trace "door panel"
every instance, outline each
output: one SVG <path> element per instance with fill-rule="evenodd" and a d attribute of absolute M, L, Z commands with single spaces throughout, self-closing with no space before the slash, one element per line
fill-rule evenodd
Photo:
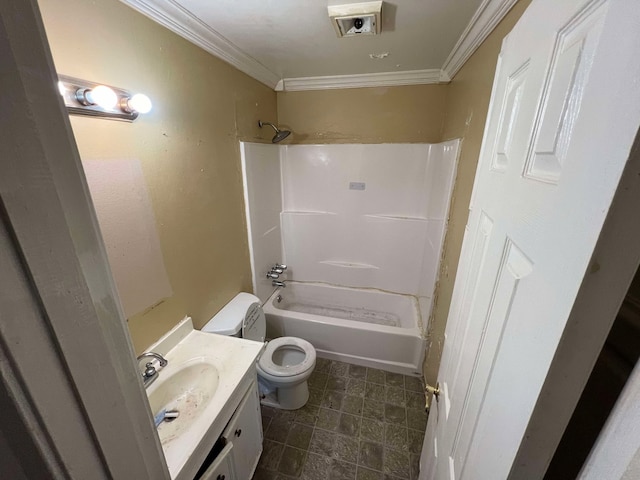
<path fill-rule="evenodd" d="M 463 295 L 467 301 L 462 303 L 462 310 L 456 314 L 455 323 L 455 327 L 456 331 L 452 339 L 452 356 L 457 359 L 461 357 L 461 352 L 466 350 L 466 340 L 470 334 L 469 329 L 474 326 L 459 319 L 463 318 L 467 318 L 471 313 L 477 293 L 479 273 L 483 268 L 486 257 L 488 242 L 492 230 L 493 222 L 487 214 L 481 211 L 481 216 L 471 255 L 469 272 L 465 280 L 465 291 Z M 451 372 L 453 375 L 447 377 L 452 379 L 453 385 L 460 376 L 460 369 L 464 364 L 458 360 L 455 372 Z M 458 341 L 460 334 L 464 336 Z"/>
<path fill-rule="evenodd" d="M 465 363 L 473 365 L 469 383 L 464 399 L 459 423 L 456 430 L 451 450 L 451 455 L 455 460 L 456 471 L 462 472 L 462 467 L 474 435 L 475 421 L 482 406 L 486 393 L 487 384 L 496 356 L 499 351 L 502 337 L 510 318 L 511 307 L 514 303 L 520 282 L 533 272 L 533 263 L 508 237 L 505 242 L 504 250 L 494 285 L 487 315 L 482 321 L 482 328 L 480 334 L 479 345 L 476 356 Z"/>
<path fill-rule="evenodd" d="M 519 116 L 519 112 L 523 99 L 523 94 L 525 87 L 529 66 L 529 58 L 508 77 L 500 117 L 498 121 L 499 128 L 497 133 L 495 153 L 493 157 L 492 171 L 505 171 L 509 163 L 509 156 L 513 155 L 513 142 Z"/>
<path fill-rule="evenodd" d="M 557 183 L 565 160 L 575 121 L 578 115 L 584 88 L 597 45 L 606 11 L 605 2 L 592 2 L 559 31 L 554 47 L 548 77 L 545 82 L 541 104 L 533 129 L 533 137 L 526 160 L 524 177 L 550 183 Z"/>

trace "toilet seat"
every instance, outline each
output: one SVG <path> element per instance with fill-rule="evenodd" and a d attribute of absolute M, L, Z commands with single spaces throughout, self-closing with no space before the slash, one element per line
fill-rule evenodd
<path fill-rule="evenodd" d="M 294 337 L 279 337 L 268 342 L 267 347 L 259 359 L 258 366 L 266 373 L 275 377 L 290 377 L 299 375 L 304 373 L 311 369 L 315 366 L 316 354 L 314 347 L 308 341 Z M 276 365 L 273 361 L 273 356 L 276 351 L 283 347 L 296 348 L 303 352 L 305 356 L 302 362 L 295 365 L 287 366 Z"/>

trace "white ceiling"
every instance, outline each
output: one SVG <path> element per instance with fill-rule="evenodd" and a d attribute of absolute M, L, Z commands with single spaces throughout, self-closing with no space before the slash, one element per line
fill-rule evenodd
<path fill-rule="evenodd" d="M 441 67 L 482 0 L 402 0 L 383 3 L 382 30 L 381 35 L 352 38 L 338 38 L 328 17 L 326 0 L 177 0 L 181 5 L 281 78 L 288 78 L 343 75 L 442 68 Z M 380 60 L 370 58 L 368 54 L 388 52 L 388 57 Z"/>
<path fill-rule="evenodd" d="M 385 1 L 383 6 L 381 35 L 345 38 L 337 38 L 327 13 L 327 4 L 356 3 L 342 0 L 121 0 L 151 18 L 272 87 L 285 88 L 291 79 L 302 80 L 303 88 L 333 88 L 381 84 L 433 83 L 449 79 L 514 4 L 516 0 L 407 0 Z M 382 59 L 370 58 L 370 54 L 386 54 Z M 309 83 L 309 77 L 324 77 L 326 82 L 315 78 Z"/>

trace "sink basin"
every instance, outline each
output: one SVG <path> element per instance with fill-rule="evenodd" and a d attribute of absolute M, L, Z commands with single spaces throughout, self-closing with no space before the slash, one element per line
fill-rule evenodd
<path fill-rule="evenodd" d="M 184 432 L 200 417 L 214 396 L 219 384 L 219 372 L 215 365 L 201 360 L 196 360 L 174 367 L 169 375 L 164 375 L 161 369 L 158 378 L 147 390 L 150 406 L 154 416 L 162 410 L 177 410 L 179 414 L 178 418 L 170 421 L 163 421 L 158 427 L 158 433 L 162 444 L 164 445 L 179 437 Z"/>

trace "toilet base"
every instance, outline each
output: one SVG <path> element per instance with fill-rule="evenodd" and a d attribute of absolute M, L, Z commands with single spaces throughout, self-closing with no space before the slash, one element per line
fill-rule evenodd
<path fill-rule="evenodd" d="M 268 394 L 260 399 L 262 405 L 284 410 L 296 410 L 303 407 L 307 403 L 309 396 L 309 392 L 307 382 L 306 381 L 290 387 L 283 387 L 277 388 L 275 392 Z"/>

